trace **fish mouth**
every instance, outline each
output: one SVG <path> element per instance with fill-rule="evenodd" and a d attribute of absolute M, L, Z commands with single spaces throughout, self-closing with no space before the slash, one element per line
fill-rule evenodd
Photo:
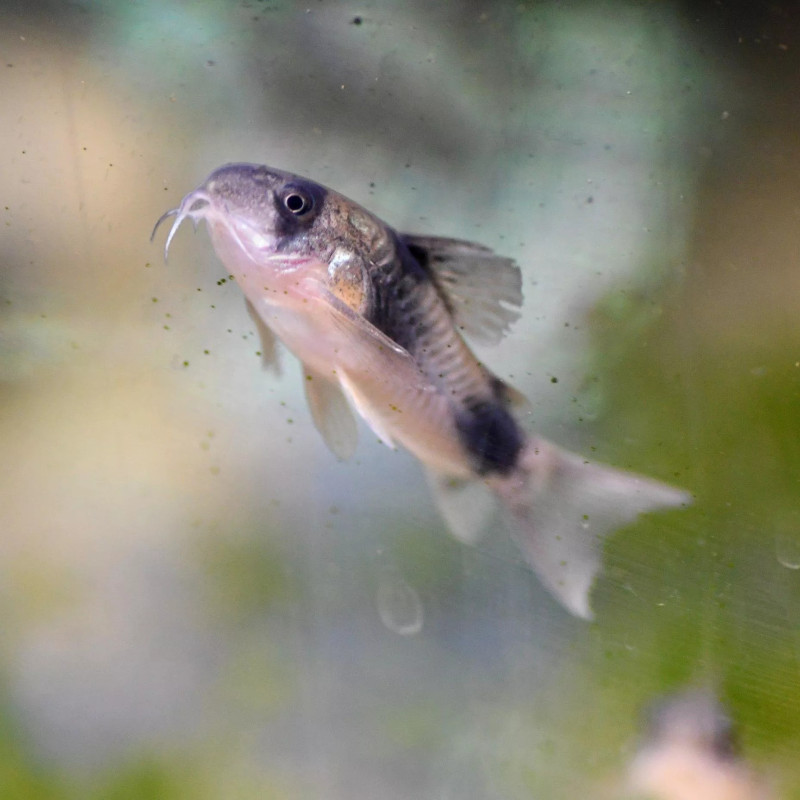
<path fill-rule="evenodd" d="M 157 221 L 151 234 L 150 241 L 152 242 L 157 231 L 164 221 L 171 217 L 176 217 L 171 227 L 166 240 L 164 251 L 164 260 L 168 261 L 168 253 L 171 242 L 175 234 L 182 223 L 187 217 L 191 218 L 195 231 L 200 220 L 204 218 L 212 202 L 211 197 L 200 188 L 186 195 L 183 199 L 179 207 L 167 211 Z"/>
<path fill-rule="evenodd" d="M 226 236 L 237 245 L 239 249 L 251 259 L 259 258 L 269 260 L 275 259 L 279 256 L 273 252 L 274 238 L 263 232 L 255 229 L 251 223 L 226 209 L 204 186 L 186 195 L 179 206 L 164 213 L 155 224 L 149 241 L 152 241 L 163 222 L 171 217 L 175 217 L 166 239 L 163 258 L 167 262 L 169 249 L 174 236 L 185 219 L 191 219 L 196 232 L 199 221 L 204 220 L 208 223 L 213 239 L 224 229 Z M 297 261 L 296 257 L 282 257 L 287 262 Z"/>

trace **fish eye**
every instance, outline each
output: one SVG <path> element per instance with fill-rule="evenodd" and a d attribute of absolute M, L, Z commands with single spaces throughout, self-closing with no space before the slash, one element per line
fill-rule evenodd
<path fill-rule="evenodd" d="M 284 207 L 295 216 L 302 216 L 308 213 L 314 207 L 313 199 L 309 196 L 301 193 L 296 190 L 291 190 L 283 198 Z"/>

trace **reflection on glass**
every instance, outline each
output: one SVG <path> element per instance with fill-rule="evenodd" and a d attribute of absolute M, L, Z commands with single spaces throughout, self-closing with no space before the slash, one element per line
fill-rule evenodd
<path fill-rule="evenodd" d="M 394 569 L 384 569 L 380 575 L 376 595 L 376 601 L 378 612 L 383 623 L 387 628 L 395 633 L 406 636 L 417 634 L 422 630 L 424 617 L 424 609 L 418 594 L 412 586 Z"/>
<path fill-rule="evenodd" d="M 785 527 L 779 524 L 779 528 L 775 534 L 775 549 L 777 558 L 781 565 L 791 570 L 800 570 L 800 527 L 791 526 L 792 528 Z"/>

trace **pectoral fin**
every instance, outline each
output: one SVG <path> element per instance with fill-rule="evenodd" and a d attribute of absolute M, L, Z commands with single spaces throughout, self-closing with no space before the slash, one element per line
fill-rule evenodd
<path fill-rule="evenodd" d="M 339 387 L 307 366 L 302 364 L 303 374 L 303 382 L 307 401 L 314 423 L 330 450 L 341 460 L 348 460 L 355 451 L 357 443 L 357 427 L 349 404 Z"/>
<path fill-rule="evenodd" d="M 260 339 L 261 349 L 261 361 L 264 368 L 273 371 L 276 375 L 280 375 L 281 371 L 278 350 L 277 339 L 271 330 L 262 319 L 250 300 L 245 300 L 247 310 L 256 327 Z"/>
<path fill-rule="evenodd" d="M 321 315 L 327 315 L 332 324 L 345 334 L 351 338 L 354 347 L 362 345 L 372 349 L 383 361 L 378 365 L 383 370 L 388 365 L 406 369 L 410 365 L 419 371 L 412 357 L 407 351 L 327 289 L 317 285 L 310 289 L 308 295 L 317 305 L 317 312 Z"/>

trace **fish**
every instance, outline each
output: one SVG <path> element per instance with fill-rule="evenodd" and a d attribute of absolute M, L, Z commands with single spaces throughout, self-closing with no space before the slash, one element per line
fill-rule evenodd
<path fill-rule="evenodd" d="M 496 346 L 519 317 L 523 298 L 520 266 L 482 245 L 457 239 L 398 232 L 359 204 L 312 180 L 264 165 L 232 162 L 219 168 L 157 221 L 150 240 L 164 221 L 175 217 L 163 247 L 166 261 L 175 233 L 188 217 L 196 227 L 204 220 L 217 256 L 240 287 L 260 335 L 265 366 L 276 366 L 278 340 L 300 361 L 311 419 L 332 452 L 341 460 L 353 456 L 357 441 L 356 411 L 383 444 L 405 448 L 423 464 L 446 524 L 459 540 L 475 544 L 488 528 L 506 529 L 543 585 L 571 614 L 591 620 L 590 591 L 602 565 L 602 542 L 609 533 L 633 521 L 641 513 L 684 506 L 691 502 L 689 493 L 650 478 L 591 462 L 524 430 L 517 411 L 525 397 L 482 364 L 466 341 Z"/>
<path fill-rule="evenodd" d="M 662 699 L 648 711 L 644 737 L 628 769 L 626 778 L 627 792 L 625 796 L 646 797 L 655 800 L 769 800 L 774 797 L 770 780 L 752 768 L 741 754 L 733 721 L 713 693 L 705 688 L 685 690 Z"/>

